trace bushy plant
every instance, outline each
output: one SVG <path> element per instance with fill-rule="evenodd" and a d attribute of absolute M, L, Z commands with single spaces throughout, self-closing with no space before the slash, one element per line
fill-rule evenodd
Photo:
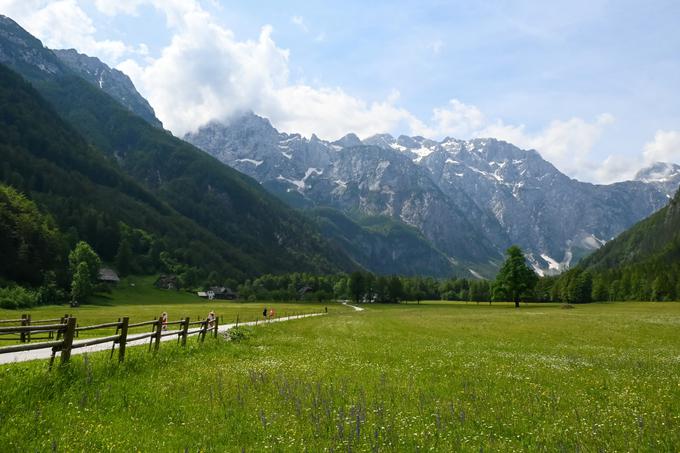
<path fill-rule="evenodd" d="M 29 290 L 20 286 L 0 288 L 0 308 L 10 309 L 25 308 L 31 307 L 37 305 L 39 302 L 39 292 Z"/>
<path fill-rule="evenodd" d="M 234 327 L 230 329 L 226 332 L 225 336 L 227 340 L 237 342 L 244 341 L 250 338 L 253 334 L 252 329 L 244 326 L 240 326 L 238 327 Z"/>

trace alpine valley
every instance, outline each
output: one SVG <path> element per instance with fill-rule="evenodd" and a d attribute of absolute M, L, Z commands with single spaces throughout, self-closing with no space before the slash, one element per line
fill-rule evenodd
<path fill-rule="evenodd" d="M 59 160 L 57 143 L 52 153 L 37 142 L 19 143 L 3 151 L 3 181 L 18 188 L 54 218 L 62 230 L 73 230 L 70 236 L 87 239 L 109 261 L 117 253 L 122 229 L 132 228 L 154 237 L 157 249 L 174 250 L 173 259 L 196 267 L 206 262 L 197 252 L 210 256 L 208 271 L 225 272 L 236 277 L 289 271 L 336 272 L 362 268 L 378 274 L 449 276 L 488 278 L 495 276 L 507 247 L 518 244 L 538 274 L 550 275 L 562 272 L 645 217 L 664 207 L 680 185 L 680 165 L 659 163 L 640 171 L 634 180 L 601 186 L 571 179 L 534 152 L 491 138 L 467 140 L 378 135 L 362 139 L 350 133 L 335 142 L 278 131 L 267 120 L 248 111 L 222 122 L 211 122 L 180 140 L 164 129 L 153 110 L 125 74 L 75 50 L 50 50 L 6 16 L 0 18 L 0 61 L 7 86 L 4 108 L 8 137 L 19 126 L 30 130 L 29 114 L 43 119 L 44 137 L 70 137 L 69 161 Z M 98 169 L 80 172 L 81 185 L 91 187 L 92 200 L 83 199 L 78 207 L 63 208 L 67 188 L 45 184 L 85 166 L 84 161 Z M 22 116 L 15 93 L 21 92 L 34 109 Z M 32 173 L 39 162 L 46 167 L 40 177 Z M 97 241 L 106 234 L 117 240 Z M 134 204 L 143 216 L 133 216 Z M 11 71 L 32 85 L 22 84 Z M 100 174 L 107 174 L 110 181 L 101 181 Z"/>

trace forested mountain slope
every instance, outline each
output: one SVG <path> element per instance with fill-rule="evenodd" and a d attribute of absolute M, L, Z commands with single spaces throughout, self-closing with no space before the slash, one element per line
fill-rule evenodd
<path fill-rule="evenodd" d="M 680 191 L 678 191 L 667 206 L 632 227 L 588 257 L 575 269 L 560 277 L 558 282 L 563 287 L 576 278 L 586 281 L 592 280 L 592 299 L 597 300 L 680 300 Z"/>
<path fill-rule="evenodd" d="M 668 205 L 623 233 L 593 254 L 583 260 L 582 267 L 595 271 L 620 268 L 640 265 L 644 263 L 648 265 L 653 264 L 659 266 L 661 271 L 670 266 L 680 266 L 680 191 L 678 191 Z M 650 273 L 657 271 L 649 268 Z"/>
<path fill-rule="evenodd" d="M 82 79 L 62 64 L 54 54 L 10 19 L 0 17 L 0 60 L 27 78 L 58 114 L 70 124 L 70 130 L 63 135 L 77 136 L 73 128 L 84 137 L 78 149 L 90 149 L 85 159 L 98 162 L 103 179 L 111 168 L 118 167 L 127 177 L 117 172 L 121 182 L 111 182 L 111 191 L 142 193 L 146 200 L 137 201 L 182 217 L 186 227 L 182 227 L 185 253 L 189 259 L 199 245 L 223 256 L 223 262 L 242 275 L 299 270 L 330 272 L 354 268 L 355 264 L 342 253 L 329 247 L 312 224 L 260 187 L 258 183 L 230 168 L 196 148 L 149 124 L 98 88 Z M 93 228 L 98 236 L 104 236 L 103 231 L 115 228 L 115 221 L 96 222 Z M 18 171 L 11 171 L 28 180 L 35 163 L 27 163 Z M 104 211 L 112 208 L 103 206 L 99 197 L 90 204 Z M 61 169 L 68 174 L 75 162 L 65 161 Z M 81 189 L 72 192 L 87 199 L 89 190 Z M 63 203 L 81 203 L 66 194 Z M 209 232 L 216 242 L 204 241 L 202 237 Z M 158 228 L 162 231 L 172 229 L 161 222 Z M 46 164 L 53 165 L 52 156 L 46 156 Z M 144 216 L 130 208 L 130 215 Z M 36 121 L 28 118 L 27 128 Z"/>
<path fill-rule="evenodd" d="M 240 251 L 180 214 L 120 171 L 98 151 L 90 146 L 74 129 L 60 118 L 46 101 L 28 84 L 4 65 L 0 65 L 0 133 L 1 181 L 20 190 L 53 215 L 60 229 L 72 243 L 82 239 L 90 243 L 104 259 L 110 261 L 114 259 L 121 240 L 121 224 L 144 231 L 151 236 L 150 250 L 144 250 L 157 265 L 162 251 L 172 251 L 172 256 L 188 265 L 233 275 L 242 275 L 257 270 L 258 264 Z"/>

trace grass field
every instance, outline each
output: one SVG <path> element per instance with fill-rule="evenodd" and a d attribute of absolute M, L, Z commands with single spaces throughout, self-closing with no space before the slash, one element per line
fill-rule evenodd
<path fill-rule="evenodd" d="M 73 309 L 67 305 L 43 306 L 30 309 L 20 309 L 14 310 L 0 309 L 0 319 L 19 319 L 22 313 L 30 314 L 33 320 L 58 318 L 68 314 L 77 318 L 78 325 L 84 326 L 112 322 L 123 316 L 129 316 L 131 323 L 152 320 L 166 310 L 170 321 L 178 320 L 187 316 L 192 320 L 205 319 L 210 310 L 214 310 L 223 323 L 234 323 L 238 315 L 241 322 L 252 321 L 256 318 L 262 319 L 262 311 L 265 306 L 275 309 L 276 317 L 294 313 L 316 313 L 324 311 L 327 306 L 330 311 L 344 311 L 348 309 L 335 303 L 322 304 L 309 302 L 297 303 L 210 301 L 200 298 L 193 293 L 162 290 L 153 287 L 153 278 L 145 277 L 132 277 L 124 280 L 112 293 L 96 295 L 90 303 Z M 80 338 L 91 336 L 102 336 L 113 334 L 114 330 L 98 330 L 82 332 Z M 0 346 L 12 343 L 8 341 L 2 341 Z"/>
<path fill-rule="evenodd" d="M 680 303 L 624 303 L 583 305 L 567 311 L 556 305 L 527 305 L 518 310 L 504 304 L 487 305 L 442 303 L 417 305 L 369 306 L 362 312 L 333 310 L 330 315 L 249 329 L 251 336 L 241 342 L 211 341 L 182 350 L 173 345 L 163 347 L 157 357 L 132 347 L 124 364 L 109 362 L 102 354 L 75 358 L 69 369 L 47 372 L 44 362 L 0 366 L 0 444 L 5 451 L 135 451 L 424 451 L 679 451 L 680 440 Z"/>

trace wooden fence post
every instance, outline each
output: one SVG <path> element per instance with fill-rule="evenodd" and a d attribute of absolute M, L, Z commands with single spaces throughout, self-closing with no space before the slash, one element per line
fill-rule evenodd
<path fill-rule="evenodd" d="M 216 338 L 217 338 L 218 330 L 218 321 L 219 317 L 216 317 L 215 319 L 214 326 L 213 337 Z"/>
<path fill-rule="evenodd" d="M 22 314 L 21 319 L 21 326 L 27 326 L 28 324 L 28 315 L 24 314 Z M 20 342 L 25 344 L 26 340 L 26 333 L 27 332 L 23 331 L 20 334 Z"/>
<path fill-rule="evenodd" d="M 198 342 L 203 343 L 208 324 L 208 320 L 207 319 L 203 321 L 201 321 L 201 329 L 198 334 Z"/>
<path fill-rule="evenodd" d="M 154 341 L 155 339 L 154 349 L 154 353 L 158 351 L 160 343 L 162 331 L 162 321 L 160 317 L 157 321 L 155 334 Z"/>
<path fill-rule="evenodd" d="M 120 336 L 118 341 L 119 345 L 119 362 L 123 362 L 124 360 L 126 345 L 128 330 L 129 321 L 129 317 L 122 317 L 122 323 L 120 327 Z"/>
<path fill-rule="evenodd" d="M 190 318 L 186 317 L 183 322 L 181 334 L 181 346 L 185 348 L 186 344 L 188 333 Z"/>
<path fill-rule="evenodd" d="M 67 322 L 70 316 L 67 314 L 65 314 L 60 320 L 60 324 L 67 324 Z M 59 331 L 61 332 L 57 332 L 57 334 L 56 339 L 58 340 L 63 336 L 63 332 Z"/>
<path fill-rule="evenodd" d="M 64 365 L 68 363 L 70 359 L 73 341 L 74 340 L 76 324 L 76 318 L 69 317 L 66 322 L 66 329 L 64 332 L 63 343 L 61 349 L 61 365 Z"/>

